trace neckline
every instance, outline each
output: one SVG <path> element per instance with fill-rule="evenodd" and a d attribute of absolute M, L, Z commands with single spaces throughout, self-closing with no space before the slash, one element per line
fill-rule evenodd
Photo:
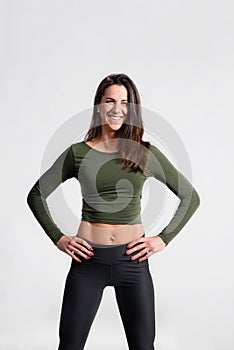
<path fill-rule="evenodd" d="M 108 154 L 115 154 L 119 153 L 119 151 L 111 152 L 106 152 L 98 150 L 94 148 L 89 145 L 84 141 L 81 142 L 85 145 L 90 149 L 95 151 L 99 153 Z"/>

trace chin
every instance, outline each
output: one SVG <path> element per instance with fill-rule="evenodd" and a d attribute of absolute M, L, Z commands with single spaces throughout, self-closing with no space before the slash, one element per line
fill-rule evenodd
<path fill-rule="evenodd" d="M 116 131 L 120 129 L 121 128 L 123 124 L 119 125 L 115 125 L 107 124 L 110 129 Z"/>
<path fill-rule="evenodd" d="M 122 125 L 121 125 L 116 126 L 118 125 L 114 126 L 109 125 L 112 130 L 119 130 L 120 129 Z"/>

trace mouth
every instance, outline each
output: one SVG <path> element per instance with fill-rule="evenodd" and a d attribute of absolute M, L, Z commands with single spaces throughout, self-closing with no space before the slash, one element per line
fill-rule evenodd
<path fill-rule="evenodd" d="M 124 117 L 123 116 L 119 116 L 118 117 L 116 116 L 111 116 L 113 115 L 107 117 L 112 121 L 117 121 L 115 122 L 122 121 L 120 120 Z"/>

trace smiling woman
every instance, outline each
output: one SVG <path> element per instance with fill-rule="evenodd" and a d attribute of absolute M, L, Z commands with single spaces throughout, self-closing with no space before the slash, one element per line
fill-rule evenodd
<path fill-rule="evenodd" d="M 173 165 L 157 147 L 142 139 L 144 131 L 138 90 L 132 80 L 126 74 L 111 74 L 102 80 L 95 95 L 93 113 L 89 129 L 83 141 L 71 144 L 55 161 L 52 165 L 36 182 L 28 194 L 27 202 L 36 218 L 58 249 L 69 255 L 72 259 L 71 265 L 66 281 L 60 318 L 59 334 L 60 338 L 59 350 L 83 350 L 89 331 L 102 298 L 103 290 L 106 286 L 114 286 L 117 302 L 127 338 L 129 349 L 140 350 L 153 350 L 155 334 L 155 312 L 153 283 L 148 260 L 151 255 L 164 249 L 189 220 L 199 205 L 200 199 L 194 187 Z M 157 235 L 146 237 L 141 219 L 141 202 L 143 185 L 150 176 L 162 182 L 180 199 L 180 203 L 173 217 L 166 227 Z M 80 182 L 82 197 L 82 216 L 77 235 L 72 237 L 65 234 L 57 227 L 50 214 L 46 199 L 60 184 L 73 177 Z"/>

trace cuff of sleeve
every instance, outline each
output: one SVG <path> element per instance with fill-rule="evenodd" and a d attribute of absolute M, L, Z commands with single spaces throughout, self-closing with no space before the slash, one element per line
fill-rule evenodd
<path fill-rule="evenodd" d="M 166 245 L 167 246 L 169 244 L 170 240 L 168 240 L 168 238 L 162 233 L 158 235 L 157 236 L 161 238 Z"/>
<path fill-rule="evenodd" d="M 60 238 L 66 235 L 61 232 L 59 230 L 58 232 L 54 232 L 53 234 L 54 235 L 50 237 L 54 244 L 55 245 L 56 245 Z"/>

